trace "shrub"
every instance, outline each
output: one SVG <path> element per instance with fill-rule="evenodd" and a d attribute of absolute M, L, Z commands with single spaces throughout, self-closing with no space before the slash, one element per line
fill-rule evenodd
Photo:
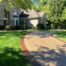
<path fill-rule="evenodd" d="M 50 19 L 49 21 L 48 19 L 46 23 L 48 24 L 46 24 L 47 26 L 51 27 L 51 24 Z"/>
<path fill-rule="evenodd" d="M 25 26 L 13 26 L 15 27 L 15 31 L 16 30 L 22 29 L 23 31 L 24 27 Z"/>
<path fill-rule="evenodd" d="M 8 25 L 4 27 L 6 28 L 4 29 L 9 30 L 20 30 L 18 29 L 24 30 L 24 26 L 23 25 L 21 26 L 16 26 Z M 26 28 L 25 27 L 25 29 L 26 29 Z"/>
<path fill-rule="evenodd" d="M 44 29 L 46 30 L 50 30 L 51 28 L 52 27 L 48 26 Z"/>
<path fill-rule="evenodd" d="M 6 25 L 5 28 L 5 30 L 10 30 L 14 29 L 14 26 L 10 25 Z"/>
<path fill-rule="evenodd" d="M 0 30 L 4 30 L 4 26 L 0 25 Z"/>
<path fill-rule="evenodd" d="M 66 20 L 62 21 L 63 22 L 58 23 L 58 29 L 66 29 Z"/>
<path fill-rule="evenodd" d="M 20 29 L 20 26 L 14 26 L 15 31 L 16 30 Z"/>
<path fill-rule="evenodd" d="M 40 23 L 37 25 L 38 30 L 39 29 L 45 29 L 44 24 Z"/>
<path fill-rule="evenodd" d="M 64 20 L 61 25 L 62 28 L 65 29 L 66 29 L 66 20 Z"/>

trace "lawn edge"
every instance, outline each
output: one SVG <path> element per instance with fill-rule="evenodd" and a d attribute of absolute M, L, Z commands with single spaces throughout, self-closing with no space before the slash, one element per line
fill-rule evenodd
<path fill-rule="evenodd" d="M 61 41 L 65 43 L 66 43 L 66 41 L 63 40 L 53 35 L 51 36 L 55 38 L 56 38 L 56 39 Z"/>
<path fill-rule="evenodd" d="M 32 54 L 31 56 L 31 54 L 28 50 L 25 45 L 24 39 L 26 35 L 25 35 L 21 38 L 20 42 L 20 46 L 22 50 L 23 51 L 25 56 L 26 56 L 28 60 L 31 64 L 31 66 L 40 66 L 40 65 L 36 60 Z"/>

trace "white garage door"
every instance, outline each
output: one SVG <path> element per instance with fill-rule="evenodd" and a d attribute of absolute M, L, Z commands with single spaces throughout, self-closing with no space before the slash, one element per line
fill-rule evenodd
<path fill-rule="evenodd" d="M 36 19 L 34 20 L 30 20 L 30 22 L 33 26 L 34 27 L 36 28 L 38 23 L 38 20 Z"/>

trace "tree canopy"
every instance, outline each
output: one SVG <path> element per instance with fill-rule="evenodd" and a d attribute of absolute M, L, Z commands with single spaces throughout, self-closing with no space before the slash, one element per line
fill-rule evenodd
<path fill-rule="evenodd" d="M 54 25 L 58 25 L 58 23 L 62 24 L 60 23 L 64 21 L 62 20 L 66 20 L 66 0 L 34 0 L 38 2 L 38 6 L 35 5 L 34 8 L 35 10 L 40 11 L 44 11 L 45 12 L 47 16 L 47 20 L 48 20 Z M 54 26 L 53 26 L 54 28 L 56 27 Z"/>
<path fill-rule="evenodd" d="M 26 9 L 31 8 L 32 4 L 32 0 L 0 0 L 1 3 L 2 1 L 6 3 L 6 7 L 9 7 L 7 8 L 11 7 L 10 8 L 13 7 L 21 8 Z"/>

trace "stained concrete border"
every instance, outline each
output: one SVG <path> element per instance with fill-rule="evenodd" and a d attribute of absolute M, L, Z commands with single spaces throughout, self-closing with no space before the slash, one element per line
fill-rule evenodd
<path fill-rule="evenodd" d="M 27 58 L 31 64 L 31 66 L 41 66 L 36 60 L 32 54 L 31 56 L 31 54 L 26 47 L 25 44 L 24 40 L 25 36 L 23 36 L 20 41 L 20 46 L 22 50 L 24 53 L 24 54 Z"/>

